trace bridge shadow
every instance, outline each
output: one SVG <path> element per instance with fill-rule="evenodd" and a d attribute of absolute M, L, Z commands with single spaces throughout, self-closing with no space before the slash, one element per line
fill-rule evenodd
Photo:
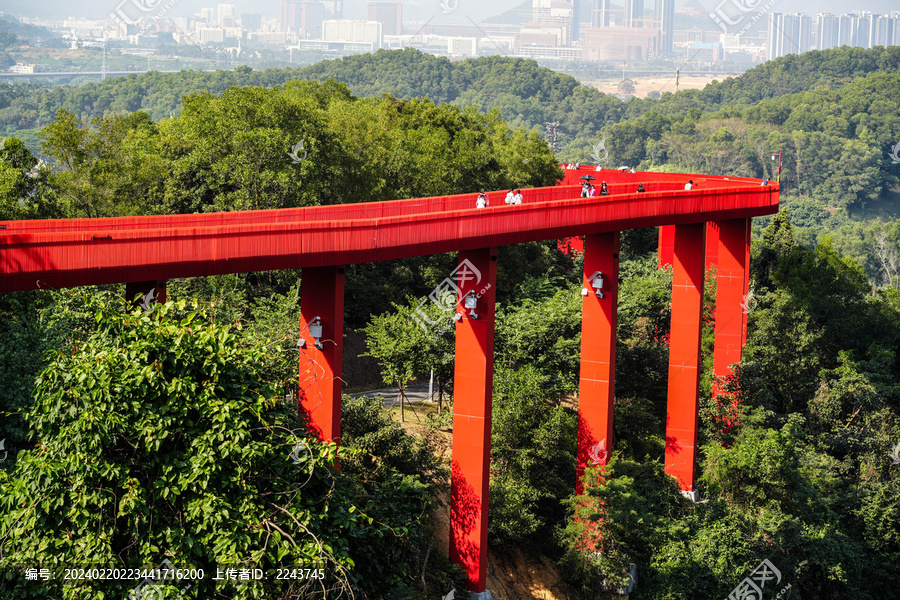
<path fill-rule="evenodd" d="M 452 464 L 451 502 L 450 511 L 450 545 L 451 559 L 461 565 L 469 576 L 470 583 L 475 583 L 472 579 L 473 574 L 478 575 L 479 569 L 479 558 L 482 551 L 486 552 L 487 548 L 481 548 L 482 533 L 479 529 L 482 501 L 464 475 L 458 462 L 454 460 Z M 477 541 L 472 540 L 473 535 Z M 485 521 L 483 527 L 487 526 Z"/>

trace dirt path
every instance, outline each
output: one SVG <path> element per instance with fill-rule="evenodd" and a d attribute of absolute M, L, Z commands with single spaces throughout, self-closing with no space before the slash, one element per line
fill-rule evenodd
<path fill-rule="evenodd" d="M 636 91 L 634 95 L 638 98 L 645 98 L 650 91 L 669 92 L 674 93 L 676 89 L 675 82 L 675 72 L 668 76 L 655 76 L 631 78 L 635 85 Z M 714 80 L 722 81 L 730 76 L 736 76 L 733 74 L 724 73 L 715 75 L 680 75 L 678 90 L 693 89 L 702 89 Z M 604 80 L 593 82 L 591 85 L 603 93 L 612 94 L 618 93 L 618 85 L 622 78 L 617 78 L 613 80 Z"/>

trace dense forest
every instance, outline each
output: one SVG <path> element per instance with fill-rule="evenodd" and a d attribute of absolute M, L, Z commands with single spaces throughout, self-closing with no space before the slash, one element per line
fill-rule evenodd
<path fill-rule="evenodd" d="M 528 61 L 496 57 L 455 63 L 413 51 L 381 52 L 287 71 L 151 74 L 78 87 L 7 86 L 0 93 L 0 119 L 9 134 L 37 128 L 32 139 L 6 138 L 0 151 L 0 219 L 116 216 L 293 207 L 546 185 L 561 176 L 556 160 L 585 160 L 602 138 L 611 162 L 657 169 L 773 176 L 771 153 L 783 153 L 782 212 L 755 224 L 748 342 L 742 366 L 713 400 L 711 373 L 715 272 L 710 272 L 704 330 L 699 505 L 687 501 L 663 470 L 671 272 L 657 267 L 655 230 L 622 233 L 614 444 L 610 463 L 580 498 L 574 494 L 581 263 L 559 253 L 553 240 L 500 249 L 492 446 L 489 543 L 500 554 L 517 549 L 551 558 L 565 575 L 570 599 L 613 595 L 632 564 L 638 571 L 637 599 L 724 598 L 765 558 L 778 568 L 794 599 L 893 598 L 900 550 L 900 468 L 890 456 L 900 439 L 900 228 L 893 218 L 900 170 L 889 154 L 900 138 L 900 49 L 840 49 L 781 58 L 706 89 L 623 103 Z M 435 458 L 434 436 L 412 437 L 387 414 L 378 398 L 345 399 L 341 448 L 310 439 L 293 408 L 302 272 L 261 272 L 169 282 L 170 301 L 145 313 L 124 300 L 124 285 L 0 295 L 0 434 L 9 457 L 0 464 L 0 596 L 7 598 L 125 598 L 135 581 L 26 582 L 23 568 L 188 566 L 274 569 L 303 565 L 323 575 L 290 581 L 196 583 L 166 598 L 435 598 L 463 588 L 462 574 L 433 545 L 435 500 L 447 489 L 447 465 Z M 386 384 L 401 384 L 433 369 L 452 402 L 452 329 L 428 336 L 410 316 L 416 305 L 453 269 L 454 256 L 440 255 L 347 268 L 346 321 L 378 360 Z M 555 157 L 542 136 L 542 124 L 560 120 L 564 147 Z M 447 409 L 429 419 L 432 433 L 452 425 Z M 287 152 L 302 140 L 305 159 L 294 161 Z M 592 535 L 600 554 L 583 551 L 584 535 Z"/>

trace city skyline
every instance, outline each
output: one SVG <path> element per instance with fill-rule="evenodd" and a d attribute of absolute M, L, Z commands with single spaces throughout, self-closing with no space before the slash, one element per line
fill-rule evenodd
<path fill-rule="evenodd" d="M 468 18 L 477 21 L 487 19 L 524 4 L 519 0 L 499 0 L 490 4 L 467 0 L 458 0 L 445 3 L 441 0 L 399 0 L 403 7 L 404 19 L 411 21 L 434 19 L 449 22 L 468 22 Z M 105 17 L 121 4 L 122 0 L 86 0 L 75 7 L 67 0 L 45 0 L 38 4 L 25 0 L 5 0 L 0 7 L 0 11 L 16 16 L 33 16 L 45 18 L 62 18 L 72 16 L 95 18 Z M 768 12 L 795 13 L 845 13 L 848 9 L 846 3 L 839 0 L 774 0 Z M 257 13 L 269 18 L 279 18 L 281 10 L 281 0 L 236 0 L 230 3 L 235 6 L 235 13 Z M 170 14 L 181 16 L 190 16 L 207 7 L 215 8 L 218 3 L 210 0 L 169 0 L 158 4 L 171 4 Z M 853 9 L 879 13 L 886 13 L 897 9 L 896 0 L 862 0 L 854 4 Z M 367 11 L 366 0 L 345 0 L 344 5 L 344 18 L 365 19 Z M 698 0 L 707 11 L 713 12 L 721 5 L 729 3 L 739 3 L 739 0 Z M 641 3 L 648 12 L 654 4 L 653 0 L 638 2 L 631 0 L 611 1 L 614 6 L 623 7 L 627 4 L 638 7 Z M 686 4 L 688 0 L 674 0 L 675 10 Z M 593 0 L 577 0 L 582 4 L 592 4 Z M 453 10 L 442 9 L 442 3 Z"/>

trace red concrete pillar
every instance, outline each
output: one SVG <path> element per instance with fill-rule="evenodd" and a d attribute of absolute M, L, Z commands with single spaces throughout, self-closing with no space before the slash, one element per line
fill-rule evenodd
<path fill-rule="evenodd" d="M 615 383 L 615 369 L 619 252 L 619 232 L 585 236 L 584 270 L 582 295 L 583 299 L 581 353 L 576 490 L 578 494 L 583 493 L 583 476 L 587 465 L 605 465 L 613 446 L 613 414 Z M 602 281 L 602 286 L 598 289 L 593 285 Z"/>
<path fill-rule="evenodd" d="M 746 288 L 749 263 L 749 241 L 747 224 L 748 218 L 718 221 L 718 259 L 716 301 L 714 373 L 717 377 L 725 377 L 731 374 L 730 365 L 740 362 L 746 334 L 746 319 L 749 308 Z"/>
<path fill-rule="evenodd" d="M 706 269 L 708 270 L 713 267 L 718 265 L 719 233 L 719 222 L 707 222 L 706 245 L 705 255 Z"/>
<path fill-rule="evenodd" d="M 310 430 L 322 440 L 340 441 L 340 433 L 344 292 L 344 268 L 335 266 L 303 268 L 301 287 L 301 341 L 299 371 L 299 389 L 300 413 L 308 418 Z"/>
<path fill-rule="evenodd" d="M 661 268 L 673 264 L 674 256 L 675 225 L 659 226 L 658 259 L 659 267 Z"/>
<path fill-rule="evenodd" d="M 697 438 L 701 332 L 705 267 L 705 223 L 675 225 L 668 394 L 665 471 L 677 479 L 682 491 L 693 492 L 696 472 L 696 448 Z"/>
<path fill-rule="evenodd" d="M 142 297 L 137 299 L 135 306 L 139 305 L 143 305 L 150 302 L 165 303 L 167 296 L 167 280 L 150 280 L 152 281 L 132 282 L 126 282 L 126 300 L 134 302 L 139 293 Z"/>
<path fill-rule="evenodd" d="M 744 253 L 744 280 L 743 291 L 744 297 L 749 299 L 749 289 L 750 271 L 751 251 L 752 229 L 752 218 L 746 218 L 746 229 Z M 746 346 L 747 338 L 747 323 L 749 310 L 742 313 L 742 347 Z"/>
<path fill-rule="evenodd" d="M 486 581 L 489 474 L 493 372 L 495 295 L 497 258 L 496 248 L 460 252 L 456 280 L 459 290 L 457 312 L 460 316 L 456 326 L 455 366 L 454 377 L 450 544 L 450 558 L 466 571 L 470 592 L 485 592 Z"/>

